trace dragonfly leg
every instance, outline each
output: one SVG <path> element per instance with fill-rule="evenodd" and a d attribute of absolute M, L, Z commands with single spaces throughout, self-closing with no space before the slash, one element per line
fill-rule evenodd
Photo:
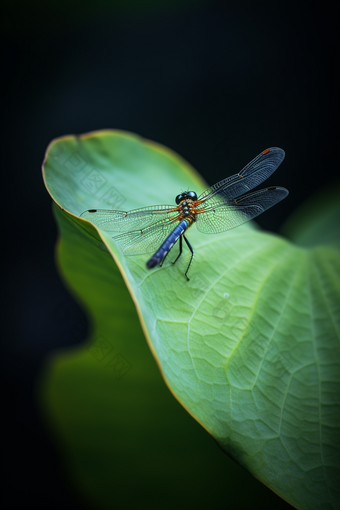
<path fill-rule="evenodd" d="M 175 264 L 181 255 L 182 253 L 182 236 L 180 236 L 179 241 L 179 250 L 180 250 L 178 255 L 176 259 L 174 259 L 176 260 L 171 263 L 174 264 Z"/>
<path fill-rule="evenodd" d="M 159 267 L 163 267 L 162 266 L 166 258 L 169 253 L 168 251 L 164 256 L 160 263 L 159 262 Z"/>
<path fill-rule="evenodd" d="M 165 255 L 161 261 L 159 265 L 159 267 L 163 267 L 162 266 L 166 258 L 170 252 L 173 247 L 173 245 L 170 249 Z"/>
<path fill-rule="evenodd" d="M 190 261 L 186 270 L 185 275 L 188 281 L 189 281 L 189 279 L 187 275 L 189 269 L 193 258 L 194 253 L 192 247 L 189 242 L 185 236 L 184 234 L 183 236 L 185 241 L 188 247 L 191 252 L 191 256 Z"/>

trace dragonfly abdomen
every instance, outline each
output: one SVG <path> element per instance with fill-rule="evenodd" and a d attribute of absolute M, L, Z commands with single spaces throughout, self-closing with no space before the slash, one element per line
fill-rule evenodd
<path fill-rule="evenodd" d="M 189 226 L 191 221 L 184 219 L 179 223 L 169 235 L 154 255 L 148 260 L 147 265 L 148 268 L 152 268 L 159 264 L 172 247 Z"/>

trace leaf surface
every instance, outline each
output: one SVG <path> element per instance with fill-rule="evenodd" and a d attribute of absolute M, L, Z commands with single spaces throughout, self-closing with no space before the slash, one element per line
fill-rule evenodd
<path fill-rule="evenodd" d="M 58 139 L 49 146 L 44 165 L 44 179 L 52 198 L 65 211 L 55 210 L 62 241 L 57 255 L 65 278 L 93 316 L 94 331 L 89 344 L 98 351 L 98 337 L 115 344 L 117 352 L 133 367 L 122 380 L 130 380 L 129 390 L 138 391 L 138 370 L 144 370 L 145 357 L 135 357 L 142 344 L 140 330 L 118 267 L 130 292 L 149 346 L 168 387 L 186 410 L 207 430 L 233 459 L 283 498 L 298 508 L 314 509 L 337 508 L 339 469 L 339 418 L 336 413 L 339 407 L 340 351 L 339 346 L 340 256 L 332 243 L 307 249 L 275 235 L 259 231 L 253 224 L 247 224 L 229 232 L 212 236 L 199 233 L 192 226 L 188 235 L 195 252 L 189 283 L 183 276 L 190 254 L 182 257 L 174 267 L 168 261 L 164 267 L 149 271 L 145 268 L 146 256 L 125 257 L 108 234 L 77 217 L 85 210 L 99 208 L 128 210 L 148 205 L 172 204 L 177 193 L 189 188 L 200 194 L 207 186 L 187 163 L 169 150 L 126 133 L 108 131 Z M 73 381 L 75 355 L 78 368 L 90 370 L 89 353 L 83 350 L 64 355 L 56 361 L 47 385 L 56 416 L 63 416 L 60 398 L 62 391 L 52 385 L 57 381 Z M 116 426 L 113 419 L 102 422 L 105 429 Z M 125 398 L 118 386 L 111 398 Z M 140 386 L 140 403 L 145 399 L 145 386 Z"/>

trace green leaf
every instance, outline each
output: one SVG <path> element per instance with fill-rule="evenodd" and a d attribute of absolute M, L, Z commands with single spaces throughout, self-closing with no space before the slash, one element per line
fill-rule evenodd
<path fill-rule="evenodd" d="M 332 246 L 337 249 L 340 249 L 339 223 L 340 223 L 340 182 L 338 181 L 323 189 L 300 206 L 298 210 L 287 220 L 282 229 L 283 234 L 300 246 L 309 247 L 326 244 Z"/>
<path fill-rule="evenodd" d="M 43 166 L 46 186 L 55 202 L 65 211 L 56 211 L 62 239 L 58 256 L 65 279 L 93 316 L 92 352 L 97 352 L 100 340 L 114 342 L 115 350 L 133 367 L 122 380 L 129 387 L 110 387 L 113 402 L 131 402 L 131 393 L 139 393 L 127 419 L 110 414 L 103 420 L 103 401 L 99 399 L 95 412 L 84 416 L 84 423 L 101 415 L 103 429 L 130 427 L 142 442 L 146 428 L 145 419 L 134 429 L 133 422 L 156 379 L 154 374 L 150 385 L 140 385 L 151 366 L 146 354 L 139 329 L 127 291 L 117 270 L 118 266 L 132 297 L 148 343 L 168 387 L 183 406 L 217 441 L 230 456 L 279 495 L 298 508 L 336 508 L 339 495 L 337 485 L 339 474 L 339 419 L 335 412 L 339 405 L 340 354 L 339 349 L 340 255 L 331 245 L 305 249 L 274 235 L 261 232 L 248 224 L 227 233 L 211 236 L 201 234 L 193 227 L 189 233 L 195 252 L 189 283 L 182 276 L 189 258 L 182 257 L 174 267 L 170 263 L 149 272 L 145 266 L 146 256 L 125 258 L 109 236 L 76 217 L 85 210 L 94 208 L 127 209 L 160 203 L 171 203 L 180 190 L 190 188 L 200 193 L 206 186 L 188 164 L 165 148 L 126 133 L 106 131 L 78 137 L 66 137 L 51 143 Z M 69 431 L 80 423 L 72 410 L 77 398 L 75 375 L 82 371 L 81 385 L 91 372 L 91 386 L 86 386 L 89 392 L 105 376 L 108 384 L 112 378 L 100 362 L 94 363 L 86 348 L 57 357 L 47 371 L 44 385 L 45 405 L 59 425 L 59 432 L 72 450 L 76 470 L 80 474 L 83 460 L 79 453 L 84 442 L 79 438 L 78 456 L 74 450 L 74 432 Z M 202 476 L 216 498 L 226 473 L 220 463 L 213 462 Z M 93 478 L 93 469 L 79 476 L 83 483 L 87 478 L 86 490 L 98 493 L 98 480 Z M 204 470 L 207 460 L 201 453 L 201 444 L 197 442 L 198 464 Z M 168 408 L 169 401 L 148 422 L 149 428 Z M 174 452 L 180 469 L 183 444 Z M 125 448 L 132 456 L 136 443 L 129 448 L 130 436 Z M 160 450 L 151 440 L 149 447 L 159 454 Z M 148 470 L 154 468 L 153 461 L 152 456 L 148 458 Z M 71 413 L 73 421 L 66 418 L 67 413 Z M 92 454 L 98 460 L 97 450 Z"/>

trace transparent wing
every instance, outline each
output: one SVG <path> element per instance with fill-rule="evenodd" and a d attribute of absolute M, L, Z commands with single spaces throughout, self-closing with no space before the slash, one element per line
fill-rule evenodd
<path fill-rule="evenodd" d="M 147 253 L 155 253 L 162 244 L 168 235 L 172 232 L 179 222 L 181 220 L 162 222 L 151 225 L 141 230 L 141 229 L 123 233 L 113 237 L 113 240 L 118 243 L 121 248 L 126 255 L 137 255 Z"/>
<path fill-rule="evenodd" d="M 289 194 L 288 190 L 282 187 L 269 187 L 242 196 L 234 200 L 224 200 L 219 204 L 210 206 L 210 201 L 207 203 L 208 207 L 201 213 L 196 215 L 196 224 L 199 231 L 206 233 L 217 233 L 229 230 L 238 226 L 254 218 L 274 205 L 283 199 Z"/>
<path fill-rule="evenodd" d="M 270 176 L 277 168 L 283 160 L 285 156 L 285 153 L 281 148 L 274 147 L 264 151 L 255 158 L 238 173 L 223 180 L 215 184 L 202 193 L 197 200 L 202 200 L 206 203 L 207 200 L 210 200 L 218 195 L 225 199 L 234 198 L 252 189 L 260 184 Z M 204 208 L 205 204 L 203 203 L 196 207 L 196 209 Z"/>
<path fill-rule="evenodd" d="M 123 232 L 136 229 L 142 229 L 152 224 L 175 218 L 178 213 L 175 207 L 170 205 L 157 205 L 153 206 L 141 208 L 125 212 L 121 211 L 98 209 L 85 211 L 79 216 L 89 221 L 102 230 L 110 232 Z"/>

